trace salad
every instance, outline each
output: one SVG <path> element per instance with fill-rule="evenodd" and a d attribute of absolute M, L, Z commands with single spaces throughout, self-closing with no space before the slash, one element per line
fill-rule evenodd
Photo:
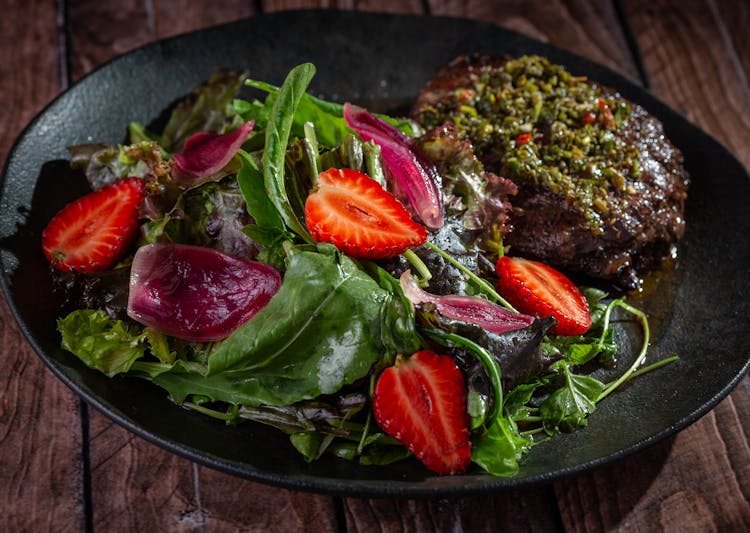
<path fill-rule="evenodd" d="M 512 182 L 485 171 L 468 144 L 451 137 L 449 131 L 425 132 L 409 120 L 373 113 L 357 105 L 324 101 L 306 92 L 316 68 L 306 63 L 292 69 L 280 87 L 222 70 L 176 105 L 161 134 L 132 122 L 127 145 L 73 145 L 71 164 L 84 172 L 94 191 L 68 204 L 47 224 L 41 246 L 66 304 L 57 324 L 63 348 L 106 376 L 145 379 L 162 388 L 174 403 L 233 425 L 248 420 L 277 427 L 309 462 L 327 453 L 365 465 L 382 465 L 413 457 L 438 474 L 458 474 L 476 468 L 498 476 L 514 476 L 531 446 L 585 426 L 598 404 L 631 378 L 675 360 L 670 358 L 645 366 L 649 335 L 648 317 L 622 297 L 612 298 L 601 289 L 579 286 L 551 266 L 513 255 L 502 243 Z M 607 384 L 590 375 L 597 367 L 615 366 L 619 354 L 612 317 L 621 314 L 642 325 L 643 343 L 632 364 Z M 243 83 L 265 95 L 253 100 L 235 98 Z"/>

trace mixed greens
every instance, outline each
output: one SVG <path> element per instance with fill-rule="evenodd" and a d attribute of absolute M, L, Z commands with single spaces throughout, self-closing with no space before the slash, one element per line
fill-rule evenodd
<path fill-rule="evenodd" d="M 271 425 L 289 434 L 291 443 L 309 462 L 327 453 L 365 465 L 385 465 L 413 455 L 405 445 L 379 425 L 373 413 L 373 393 L 380 375 L 403 358 L 427 349 L 450 357 L 461 372 L 473 464 L 493 475 L 513 476 L 531 446 L 586 425 L 597 404 L 629 379 L 670 362 L 672 358 L 644 367 L 649 337 L 648 318 L 622 298 L 611 299 L 601 289 L 583 288 L 591 325 L 582 335 L 553 335 L 556 319 L 519 314 L 493 286 L 493 263 L 503 254 L 504 206 L 514 185 L 484 171 L 468 146 L 444 134 L 424 133 L 418 124 L 319 99 L 306 92 L 316 70 L 310 63 L 294 68 L 280 87 L 247 78 L 245 73 L 220 72 L 177 105 L 161 135 L 131 123 L 129 144 L 122 146 L 84 145 L 72 147 L 72 164 L 83 170 L 95 190 L 129 177 L 143 178 L 146 188 L 138 211 L 140 231 L 136 245 L 104 272 L 55 272 L 67 300 L 68 313 L 57 321 L 63 347 L 103 374 L 147 379 L 165 390 L 174 403 L 234 425 L 245 420 Z M 146 325 L 128 316 L 128 296 L 132 300 L 133 272 L 146 276 L 134 260 L 135 250 L 164 244 L 207 248 L 276 270 L 282 280 L 268 301 L 227 335 L 211 341 L 166 334 L 157 322 Z M 428 241 L 387 259 L 351 256 L 314 236 L 304 207 L 321 174 L 331 168 L 356 170 L 392 191 L 430 230 Z M 620 310 L 643 325 L 642 349 L 613 382 L 605 383 L 591 376 L 591 369 L 616 363 L 618 348 L 611 317 Z M 436 165 L 420 178 L 394 176 L 393 157 L 420 165 Z M 190 160 L 191 145 L 201 159 L 214 146 L 234 145 L 197 171 Z M 489 310 L 514 325 L 494 331 L 472 315 Z M 242 83 L 266 94 L 252 101 L 234 99 Z M 414 181 L 439 186 L 440 203 Z M 372 135 L 359 133 L 370 126 Z"/>

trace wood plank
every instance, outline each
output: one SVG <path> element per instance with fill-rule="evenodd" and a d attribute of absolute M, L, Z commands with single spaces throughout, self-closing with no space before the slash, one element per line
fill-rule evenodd
<path fill-rule="evenodd" d="M 750 32 L 747 31 L 750 26 L 750 3 L 740 0 L 728 2 L 724 0 L 719 2 L 713 0 L 709 2 L 709 7 L 714 17 L 720 20 L 723 26 L 726 30 L 726 37 L 731 44 L 732 48 L 737 52 L 737 56 L 730 58 L 738 63 L 738 71 L 746 80 L 750 78 L 750 55 L 747 50 L 750 50 Z"/>
<path fill-rule="evenodd" d="M 677 0 L 637 0 L 623 3 L 623 9 L 642 56 L 643 65 L 653 91 L 673 107 L 723 142 L 734 153 L 746 167 L 750 167 L 750 145 L 745 141 L 750 135 L 750 85 L 747 74 L 739 65 L 747 65 L 747 47 L 736 49 L 735 44 L 744 46 L 747 42 L 747 28 L 733 28 L 734 39 L 728 39 L 729 31 L 724 21 L 734 19 L 733 13 L 738 13 L 737 18 L 747 17 L 748 5 L 740 0 L 722 2 L 720 11 L 712 1 L 684 2 Z"/>
<path fill-rule="evenodd" d="M 748 502 L 748 486 L 750 482 L 750 448 L 732 399 L 728 397 L 713 411 L 676 436 L 633 457 L 556 484 L 556 489 L 566 530 L 583 532 L 606 531 L 750 531 L 750 506 Z M 692 529 L 686 529 L 686 524 L 691 524 Z"/>
<path fill-rule="evenodd" d="M 342 1 L 316 0 L 261 0 L 262 11 L 268 13 L 288 10 L 311 9 L 329 9 L 352 10 L 366 12 L 371 11 L 406 14 L 423 14 L 424 10 L 422 0 L 364 0 L 360 1 L 346 0 Z"/>
<path fill-rule="evenodd" d="M 70 37 L 70 72 L 72 80 L 76 80 L 107 60 L 157 39 L 253 15 L 252 2 L 245 0 L 213 0 L 209 2 L 192 2 L 188 0 L 155 0 L 148 2 L 133 0 L 122 0 L 107 2 L 78 0 L 69 2 L 68 15 L 68 25 Z"/>
<path fill-rule="evenodd" d="M 205 27 L 216 25 L 251 16 L 254 12 L 252 0 L 212 0 L 208 2 L 197 2 L 193 0 L 154 0 L 154 26 L 156 38 L 163 38 Z"/>
<path fill-rule="evenodd" d="M 0 360 L 0 512 L 0 531 L 81 531 L 85 522 L 82 501 L 82 474 L 79 405 L 77 398 L 47 369 L 24 338 L 4 299 L 0 297 L 0 343 L 3 351 Z M 56 3 L 52 0 L 29 0 L 20 8 L 5 11 L 0 20 L 0 124 L 0 161 L 5 161 L 12 142 L 29 120 L 62 89 Z"/>
<path fill-rule="evenodd" d="M 233 477 L 198 465 L 164 450 L 130 433 L 101 415 L 92 416 L 91 439 L 90 443 L 94 516 L 93 525 L 95 530 L 110 531 L 189 531 L 200 529 L 213 532 L 256 531 L 298 531 L 327 532 L 336 531 L 336 515 L 332 498 L 271 487 Z"/>
<path fill-rule="evenodd" d="M 0 531 L 81 531 L 86 521 L 82 501 L 83 487 L 79 408 L 79 400 L 47 368 L 33 351 L 19 330 L 4 299 L 0 298 L 0 342 L 4 349 L 0 364 L 0 491 Z"/>
<path fill-rule="evenodd" d="M 498 24 L 541 41 L 547 42 L 605 65 L 639 82 L 638 70 L 628 49 L 626 38 L 622 30 L 613 2 L 603 2 L 550 0 L 546 2 L 530 2 L 526 0 L 513 0 L 501 2 L 470 1 L 458 2 L 448 0 L 429 0 L 430 12 L 434 15 L 443 15 L 473 18 Z"/>
<path fill-rule="evenodd" d="M 475 496 L 455 499 L 421 500 L 374 499 L 345 499 L 345 512 L 347 531 L 360 533 L 377 532 L 384 533 L 406 531 L 460 531 L 485 532 L 506 531 L 510 532 L 537 531 L 553 532 L 560 530 L 554 495 L 549 487 L 504 491 L 494 495 Z"/>

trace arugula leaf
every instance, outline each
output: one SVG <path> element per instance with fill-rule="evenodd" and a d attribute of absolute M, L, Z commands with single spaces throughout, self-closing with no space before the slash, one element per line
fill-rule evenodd
<path fill-rule="evenodd" d="M 480 466 L 492 475 L 501 476 L 513 476 L 519 472 L 519 460 L 533 443 L 531 439 L 522 436 L 514 422 L 504 417 L 497 417 L 489 427 L 487 433 L 481 441 L 472 444 L 472 461 Z"/>
<path fill-rule="evenodd" d="M 613 308 L 621 303 L 622 299 L 614 300 L 608 303 L 604 299 L 608 294 L 600 289 L 588 287 L 581 289 L 588 301 L 592 320 L 592 326 L 584 335 L 571 337 L 567 336 L 558 336 L 547 339 L 543 346 L 548 353 L 564 357 L 566 361 L 574 365 L 583 365 L 598 357 L 601 362 L 610 359 L 617 353 L 618 348 L 614 335 L 614 330 L 609 324 L 608 316 Z"/>
<path fill-rule="evenodd" d="M 562 362 L 558 366 L 562 368 L 565 379 L 565 384 L 550 395 L 542 404 L 539 409 L 539 413 L 542 418 L 545 430 L 551 435 L 561 431 L 569 432 L 579 427 L 587 425 L 587 416 L 596 411 L 596 403 L 605 386 L 602 382 L 589 376 L 572 374 L 567 363 Z"/>
<path fill-rule="evenodd" d="M 528 383 L 523 383 L 518 385 L 505 395 L 503 409 L 503 414 L 513 420 L 517 421 L 521 418 L 525 418 L 528 414 L 529 409 L 528 404 L 536 391 L 540 388 L 548 384 L 549 378 L 543 377 Z"/>

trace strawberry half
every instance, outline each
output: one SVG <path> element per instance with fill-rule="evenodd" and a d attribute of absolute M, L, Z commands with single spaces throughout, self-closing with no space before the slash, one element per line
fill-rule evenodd
<path fill-rule="evenodd" d="M 400 202 L 375 181 L 363 173 L 350 169 L 337 169 L 333 168 L 319 174 L 316 189 L 308 196 L 305 206 L 305 218 L 308 229 L 315 241 L 333 244 L 341 251 L 353 257 L 373 259 L 392 257 L 404 252 L 409 248 L 423 244 L 427 238 L 427 229 L 414 221 Z"/>
<path fill-rule="evenodd" d="M 471 461 L 471 449 L 469 423 L 466 407 L 467 396 L 462 375 L 451 357 L 428 351 L 420 351 L 408 358 L 398 357 L 394 366 L 387 368 L 378 379 L 373 395 L 373 410 L 376 421 L 386 433 L 406 446 L 425 466 L 439 474 L 455 474 L 464 472 Z"/>
<path fill-rule="evenodd" d="M 119 180 L 112 184 L 90 193 L 68 204 L 54 216 L 42 233 L 42 248 L 45 255 L 57 269 L 66 271 L 73 270 L 84 272 L 100 271 L 110 268 L 121 256 L 137 235 L 138 223 L 138 209 L 144 196 L 145 186 L 143 179 L 131 177 Z"/>
<path fill-rule="evenodd" d="M 543 263 L 517 257 L 502 256 L 498 261 L 495 269 L 498 277 L 497 284 L 498 291 L 520 312 L 541 317 L 553 316 L 558 322 L 551 331 L 554 334 L 571 336 L 584 334 L 591 326 L 591 318 L 588 303 L 585 297 L 572 281 L 559 271 Z"/>

